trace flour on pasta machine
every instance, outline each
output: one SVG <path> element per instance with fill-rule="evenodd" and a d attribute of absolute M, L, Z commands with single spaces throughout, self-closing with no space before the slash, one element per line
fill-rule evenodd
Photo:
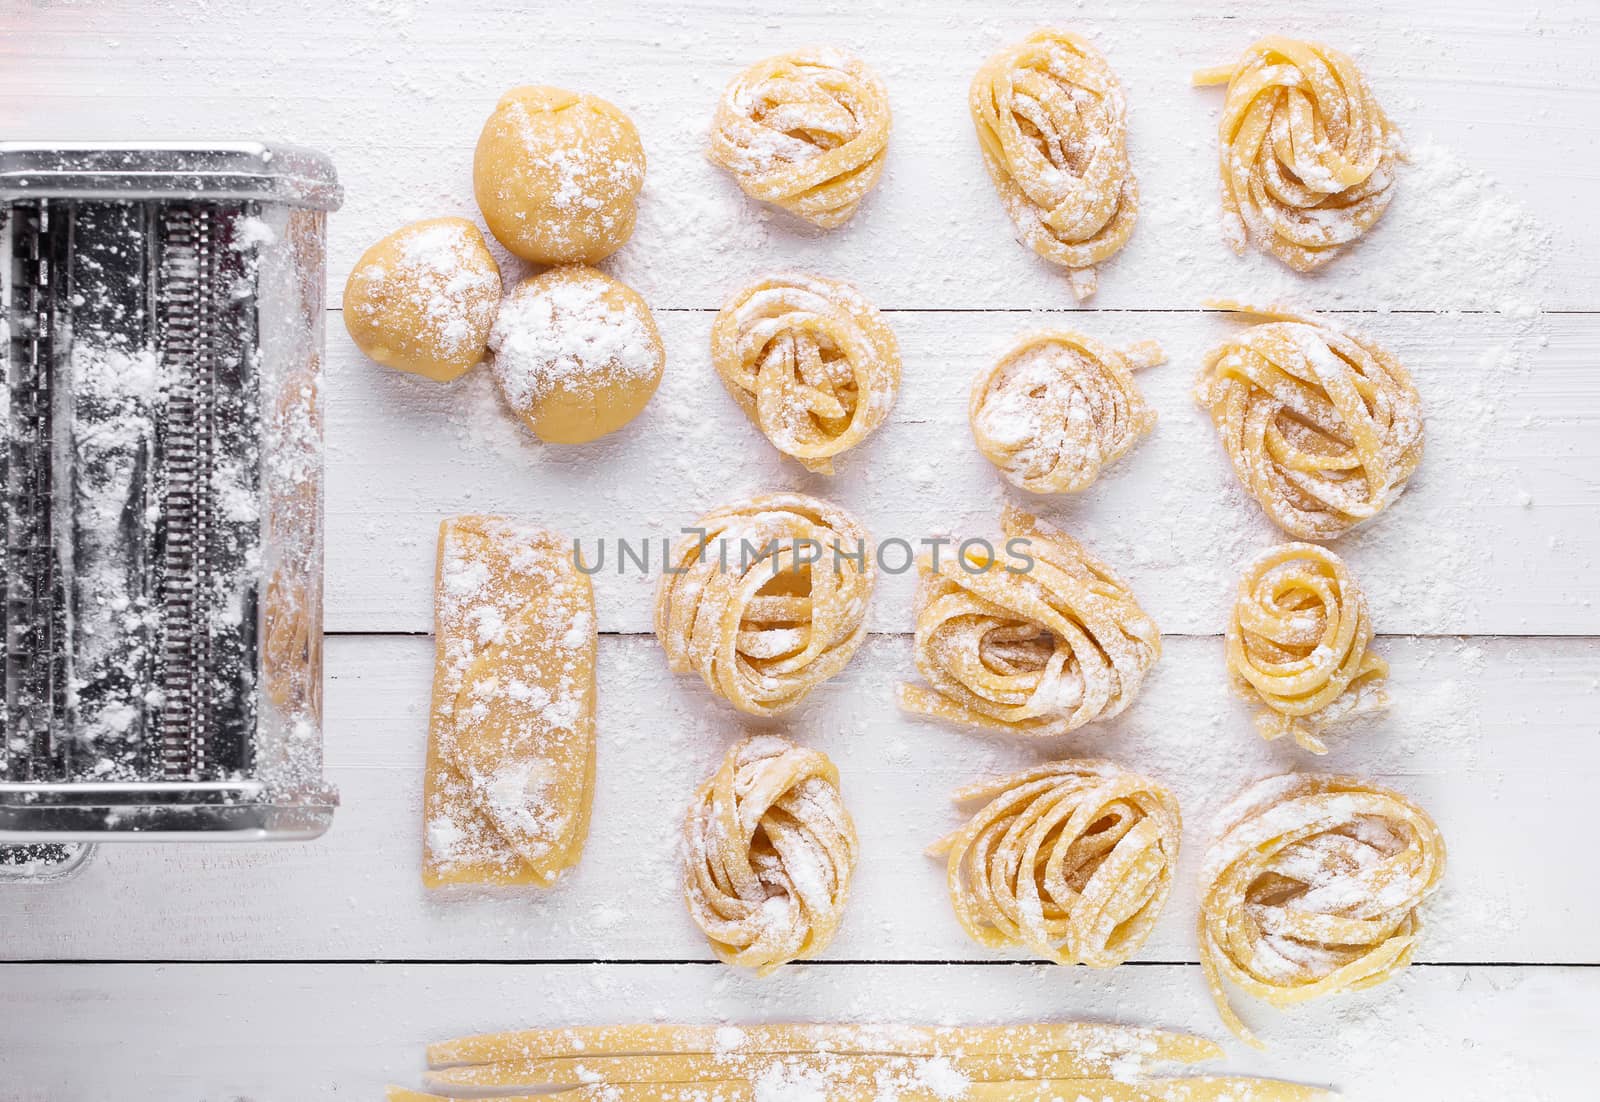
<path fill-rule="evenodd" d="M 322 443 L 321 404 L 326 218 L 342 199 L 331 162 L 316 152 L 277 145 L 40 145 L 3 142 L 0 146 L 0 364 L 0 527 L 3 531 L 0 613 L 4 692 L 0 716 L 0 876 L 49 876 L 77 865 L 97 840 L 310 839 L 327 829 L 337 798 L 322 776 Z"/>

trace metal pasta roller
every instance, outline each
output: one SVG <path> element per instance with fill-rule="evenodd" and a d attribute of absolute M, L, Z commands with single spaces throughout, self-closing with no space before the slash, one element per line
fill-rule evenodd
<path fill-rule="evenodd" d="M 90 841 L 311 838 L 327 829 L 337 799 L 321 775 L 322 375 L 326 218 L 342 199 L 331 163 L 317 152 L 280 145 L 0 145 L 0 235 L 6 260 L 0 276 L 0 528 L 4 536 L 0 647 L 5 679 L 0 724 L 0 877 L 55 875 L 82 860 Z"/>

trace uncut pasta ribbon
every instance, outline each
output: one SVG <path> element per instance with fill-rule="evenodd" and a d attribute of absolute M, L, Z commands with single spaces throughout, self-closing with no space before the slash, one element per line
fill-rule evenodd
<path fill-rule="evenodd" d="M 1122 963 L 1144 944 L 1169 896 L 1180 847 L 1181 821 L 1177 800 L 1166 787 L 1103 760 L 1070 760 L 1045 764 L 1000 779 L 958 790 L 954 798 L 961 803 L 985 802 L 967 824 L 929 848 L 929 855 L 946 857 L 949 894 L 960 923 L 974 941 L 994 949 L 1022 946 L 1054 963 L 1107 968 Z"/>
<path fill-rule="evenodd" d="M 1032 567 L 1006 565 L 978 550 L 969 550 L 964 559 L 922 557 L 914 651 L 917 668 L 929 685 L 901 684 L 899 703 L 907 711 L 970 726 L 1030 736 L 1057 735 L 1120 713 L 1131 702 L 1161 651 L 1159 628 L 1137 603 L 1125 582 L 1074 538 L 1009 504 L 1002 514 L 1001 529 L 1015 547 L 1025 547 Z"/>
<path fill-rule="evenodd" d="M 1243 1076 L 1198 1076 L 1128 1079 L 1125 1072 L 1070 1078 L 1021 1078 L 991 1081 L 972 1081 L 956 1089 L 951 1080 L 965 1075 L 958 1062 L 937 1058 L 912 1064 L 907 1070 L 879 1066 L 844 1079 L 835 1061 L 825 1061 L 820 1072 L 790 1059 L 763 1061 L 761 1071 L 752 1078 L 722 1078 L 690 1082 L 601 1084 L 532 1094 L 494 1095 L 495 1102 L 673 1102 L 770 1102 L 775 1098 L 802 1098 L 816 1102 L 882 1102 L 887 1095 L 899 1102 L 1061 1102 L 1065 1099 L 1117 1102 L 1326 1102 L 1340 1097 L 1336 1092 L 1290 1082 Z M 478 1093 L 438 1094 L 389 1087 L 387 1102 L 452 1102 L 482 1099 Z"/>
<path fill-rule="evenodd" d="M 969 423 L 979 450 L 1013 486 L 1035 493 L 1077 492 L 1094 483 L 1104 467 L 1121 457 L 1155 427 L 1156 415 L 1144 401 L 1131 371 L 1165 362 L 1160 344 L 1145 340 L 1120 351 L 1081 334 L 1064 330 L 1046 330 L 1029 334 L 976 379 L 969 400 Z"/>
<path fill-rule="evenodd" d="M 731 748 L 716 774 L 700 789 L 686 819 L 684 891 L 690 912 L 721 960 L 767 974 L 791 960 L 814 956 L 830 943 L 841 921 L 859 847 L 853 823 L 840 798 L 837 769 L 825 755 L 774 736 L 754 736 Z"/>
<path fill-rule="evenodd" d="M 1195 73 L 1195 85 L 1229 84 L 1218 136 L 1225 240 L 1241 255 L 1248 240 L 1297 271 L 1306 272 L 1323 266 L 1377 223 L 1391 201 L 1401 141 L 1354 62 L 1344 54 L 1319 44 L 1272 36 L 1254 43 L 1236 63 Z"/>
<path fill-rule="evenodd" d="M 823 229 L 836 228 L 850 219 L 881 174 L 892 121 L 886 91 L 876 74 L 862 61 L 842 51 L 824 48 L 799 50 L 761 60 L 738 75 L 725 89 L 717 108 L 711 132 L 709 157 L 730 172 L 748 197 L 776 205 Z"/>
<path fill-rule="evenodd" d="M 865 617 L 875 578 L 874 555 L 856 518 L 828 503 L 806 495 L 786 493 L 761 496 L 714 510 L 702 518 L 674 548 L 660 584 L 655 611 L 655 631 L 673 673 L 697 672 L 709 688 L 743 713 L 770 717 L 795 707 L 814 688 L 843 669 L 866 636 Z"/>
<path fill-rule="evenodd" d="M 922 1027 L 887 1024 L 791 1024 L 732 1026 L 639 1025 L 544 1029 L 470 1037 L 428 1047 L 432 1095 L 390 1087 L 390 1102 L 432 1102 L 526 1089 L 520 1100 L 557 1097 L 567 1102 L 704 1102 L 710 1096 L 729 1102 L 794 1095 L 845 1102 L 870 1102 L 890 1096 L 911 1102 L 992 1102 L 1092 1098 L 1102 1102 L 1320 1102 L 1337 1097 L 1332 1092 L 1280 1081 L 1233 1076 L 1173 1076 L 1160 1070 L 1161 1063 L 1194 1064 L 1223 1056 L 1216 1043 L 1192 1035 L 1106 1024 L 1065 1022 L 973 1027 Z"/>
<path fill-rule="evenodd" d="M 711 359 L 726 388 L 774 446 L 816 473 L 833 474 L 833 459 L 861 442 L 886 420 L 895 400 L 901 377 L 899 347 L 892 331 L 877 310 L 847 283 L 815 276 L 788 274 L 764 278 L 744 288 L 719 312 L 711 334 Z"/>
<path fill-rule="evenodd" d="M 1421 928 L 1418 908 L 1438 887 L 1445 865 L 1445 845 L 1436 825 L 1424 811 L 1400 793 L 1351 777 L 1300 773 L 1270 778 L 1250 786 L 1223 814 L 1224 829 L 1207 851 L 1202 870 L 1198 926 L 1202 965 L 1217 1009 L 1230 1030 L 1251 1044 L 1263 1047 L 1230 1007 L 1223 980 L 1280 1009 L 1327 995 L 1373 988 L 1410 964 Z"/>
<path fill-rule="evenodd" d="M 1043 29 L 990 57 L 974 76 L 968 102 L 986 167 L 1003 205 L 1025 243 L 1046 260 L 1067 268 L 1076 299 L 1092 296 L 1097 286 L 1096 267 L 1124 247 L 1132 232 L 1138 212 L 1138 189 L 1126 152 L 1126 108 L 1121 84 L 1103 56 L 1082 37 L 1067 31 Z"/>
<path fill-rule="evenodd" d="M 1364 596 L 1343 560 L 1318 544 L 1292 543 L 1271 548 L 1246 566 L 1227 631 L 1226 662 L 1234 686 L 1242 696 L 1265 705 L 1255 722 L 1262 736 L 1270 741 L 1289 734 L 1302 747 L 1320 755 L 1328 750 L 1320 735 L 1325 727 L 1347 717 L 1386 706 L 1387 662 L 1370 651 L 1373 629 Z"/>
<path fill-rule="evenodd" d="M 1209 411 L 1240 482 L 1279 527 L 1300 539 L 1328 540 L 1379 514 L 1400 495 L 1423 458 L 1423 422 L 1420 398 L 1409 375 L 1394 356 L 1374 342 L 1336 327 L 1325 319 L 1276 308 L 1251 308 L 1228 300 L 1208 300 L 1207 307 L 1267 318 L 1209 351 L 1194 390 L 1197 402 Z"/>

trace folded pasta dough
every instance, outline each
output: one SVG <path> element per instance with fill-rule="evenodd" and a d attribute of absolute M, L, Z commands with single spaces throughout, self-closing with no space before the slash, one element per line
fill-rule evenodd
<path fill-rule="evenodd" d="M 595 767 L 594 684 L 596 633 L 591 585 L 575 567 L 569 542 L 553 532 L 506 518 L 464 515 L 444 521 L 440 530 L 436 592 L 437 653 L 425 784 L 423 881 L 429 888 L 458 883 L 549 884 L 579 860 L 588 829 Z"/>

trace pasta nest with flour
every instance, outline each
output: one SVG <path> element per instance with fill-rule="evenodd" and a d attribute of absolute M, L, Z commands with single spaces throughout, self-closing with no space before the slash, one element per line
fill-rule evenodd
<path fill-rule="evenodd" d="M 1053 736 L 1120 713 L 1131 703 L 1161 651 L 1160 629 L 1138 604 L 1126 583 L 1075 539 L 1015 507 L 1007 506 L 1000 521 L 1009 548 L 1021 551 L 1003 564 L 997 555 L 976 548 L 919 560 L 920 581 L 914 647 L 916 665 L 928 685 L 902 684 L 899 704 L 907 711 L 960 724 L 1026 736 Z"/>
<path fill-rule="evenodd" d="M 949 893 L 958 918 L 970 938 L 990 948 L 1024 946 L 1045 960 L 1107 969 L 1123 962 L 1144 944 L 1168 898 L 1179 853 L 1181 822 L 1177 801 L 1164 786 L 1105 761 L 1071 760 L 1045 764 L 955 792 L 957 803 L 985 802 L 968 823 L 930 848 L 930 856 L 946 855 Z"/>
<path fill-rule="evenodd" d="M 1338 329 L 1325 320 L 1278 309 L 1257 309 L 1215 299 L 1206 305 L 1267 319 L 1208 351 L 1194 392 L 1198 402 L 1209 411 L 1240 481 L 1278 527 L 1301 539 L 1329 540 L 1383 511 L 1402 491 L 1422 460 L 1423 422 L 1420 398 L 1409 375 L 1394 356 L 1373 341 Z"/>
<path fill-rule="evenodd" d="M 1445 863 L 1444 841 L 1431 817 L 1403 795 L 1356 778 L 1302 773 L 1268 778 L 1252 785 L 1223 812 L 1224 829 L 1205 854 L 1200 884 L 1199 937 L 1202 963 L 1213 998 L 1226 1025 L 1240 1038 L 1261 1047 L 1229 1005 L 1223 979 L 1280 1009 L 1328 995 L 1367 989 L 1388 980 L 1411 962 L 1421 928 L 1418 908 L 1439 886 Z"/>
<path fill-rule="evenodd" d="M 1034 493 L 1078 492 L 1095 482 L 1103 467 L 1117 460 L 1154 427 L 1157 418 L 1139 392 L 1131 371 L 1165 361 L 1160 344 L 1146 340 L 1121 351 L 1088 337 L 1064 330 L 1047 330 L 1028 335 L 975 381 L 969 401 L 969 423 L 978 449 L 1012 485 Z"/>
<path fill-rule="evenodd" d="M 774 716 L 797 706 L 811 690 L 843 669 L 865 638 L 867 608 L 876 577 L 873 548 L 856 518 L 823 500 L 800 494 L 782 493 L 761 496 L 716 509 L 699 520 L 673 549 L 662 576 L 655 611 L 655 631 L 674 673 L 698 672 L 708 687 L 743 713 Z"/>
<path fill-rule="evenodd" d="M 816 473 L 833 474 L 833 459 L 861 442 L 885 421 L 895 401 L 902 372 L 897 338 L 877 310 L 848 283 L 814 276 L 787 274 L 762 279 L 741 290 L 718 314 L 711 335 L 711 359 L 726 388 L 774 446 Z"/>
<path fill-rule="evenodd" d="M 1324 727 L 1347 717 L 1386 706 L 1387 662 L 1370 651 L 1373 629 L 1365 597 L 1345 563 L 1332 552 L 1316 544 L 1292 543 L 1271 548 L 1249 564 L 1239 585 L 1226 636 L 1226 662 L 1237 692 L 1266 706 L 1255 722 L 1264 739 L 1272 740 L 1290 734 L 1301 747 L 1321 755 L 1328 749 L 1319 736 Z"/>
<path fill-rule="evenodd" d="M 1235 252 L 1242 254 L 1249 240 L 1296 271 L 1309 272 L 1324 265 L 1377 224 L 1391 201 L 1400 151 L 1400 137 L 1373 96 L 1364 76 L 1350 58 L 1325 46 L 1276 36 L 1256 41 L 1236 63 L 1196 72 L 1196 85 L 1228 84 L 1219 134 L 1224 236 Z"/>
<path fill-rule="evenodd" d="M 1075 296 L 1081 300 L 1095 293 L 1097 266 L 1115 254 L 1128 242 L 1138 214 L 1138 188 L 1126 152 L 1126 106 L 1121 84 L 1103 56 L 1083 38 L 1066 31 L 1040 30 L 989 58 L 973 78 L 968 102 L 988 174 L 1023 241 L 1044 259 L 1068 269 Z"/>
<path fill-rule="evenodd" d="M 775 205 L 819 227 L 830 230 L 847 222 L 881 175 L 892 121 L 886 91 L 876 74 L 859 59 L 836 49 L 814 47 L 763 59 L 742 72 L 726 87 L 717 107 L 711 132 L 709 157 L 731 173 L 748 197 Z"/>
<path fill-rule="evenodd" d="M 790 960 L 814 956 L 828 945 L 840 924 L 859 847 L 855 829 L 841 798 L 837 770 L 827 756 L 774 736 L 754 736 L 731 748 L 714 776 L 699 789 L 685 823 L 685 893 L 689 910 L 721 960 L 766 974 Z"/>

